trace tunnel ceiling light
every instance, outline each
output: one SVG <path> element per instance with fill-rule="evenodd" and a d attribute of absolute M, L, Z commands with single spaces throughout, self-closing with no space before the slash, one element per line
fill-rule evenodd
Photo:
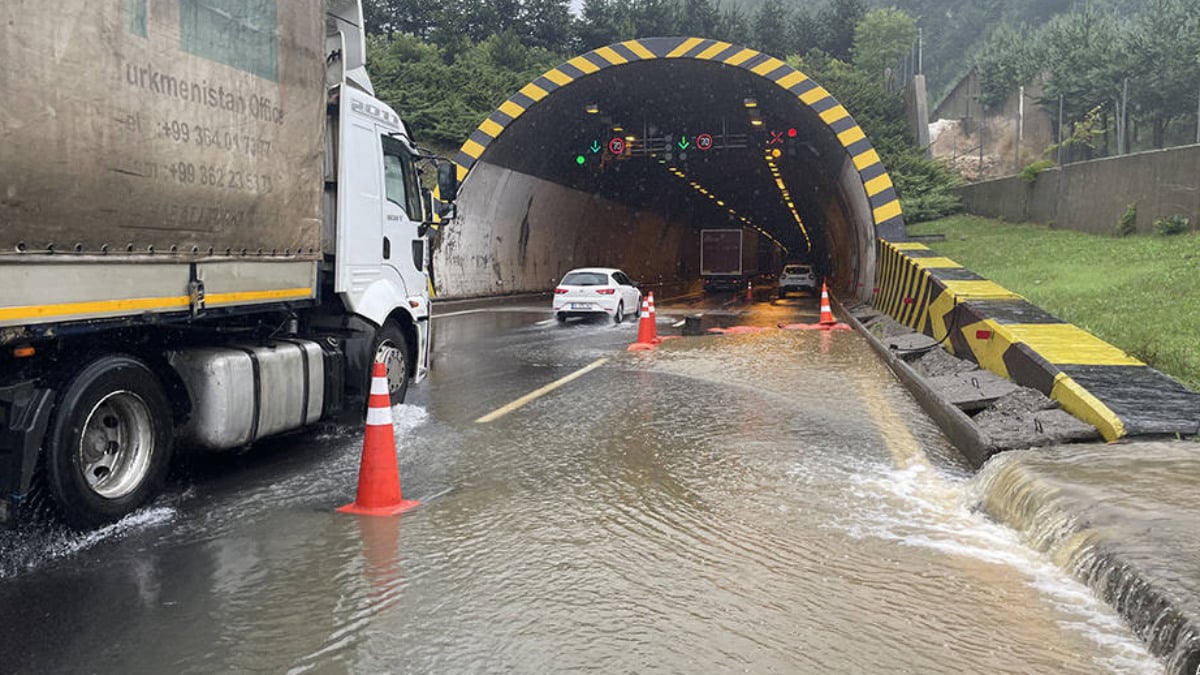
<path fill-rule="evenodd" d="M 794 203 L 786 186 L 783 180 L 778 166 L 772 154 L 768 154 L 765 159 L 771 172 L 775 179 L 776 184 L 784 201 L 789 211 L 805 238 L 808 249 L 808 251 L 812 252 L 812 244 L 810 236 L 802 219 L 796 210 Z"/>
<path fill-rule="evenodd" d="M 598 114 L 600 110 L 598 104 L 590 103 L 584 108 L 588 114 Z"/>
<path fill-rule="evenodd" d="M 734 218 L 760 233 L 765 238 L 772 242 L 785 256 L 790 254 L 789 249 L 774 237 L 761 228 L 756 225 L 747 218 L 739 214 L 732 208 L 728 208 L 728 213 Z M 710 193 L 697 182 L 691 181 L 687 184 L 696 191 L 706 196 L 711 200 L 715 201 L 720 206 L 725 208 L 725 202 L 716 198 L 715 194 Z M 682 179 L 687 180 L 682 171 L 672 166 L 667 166 L 668 171 Z M 811 242 L 808 247 L 811 251 Z"/>
<path fill-rule="evenodd" d="M 752 109 L 758 107 L 758 103 L 756 99 L 751 97 L 746 97 L 743 102 L 745 108 Z"/>
<path fill-rule="evenodd" d="M 757 127 L 759 127 L 763 126 L 763 120 L 762 120 L 758 118 L 752 118 L 750 121 L 752 126 Z"/>
<path fill-rule="evenodd" d="M 631 143 L 635 141 L 636 137 L 632 135 L 629 135 L 625 137 L 626 142 L 631 142 Z"/>
<path fill-rule="evenodd" d="M 615 133 L 619 133 L 624 132 L 624 128 L 623 127 L 618 125 L 619 126 L 613 126 L 611 130 Z"/>

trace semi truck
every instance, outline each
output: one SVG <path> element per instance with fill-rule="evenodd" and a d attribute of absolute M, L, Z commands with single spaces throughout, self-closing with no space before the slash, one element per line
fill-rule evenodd
<path fill-rule="evenodd" d="M 704 292 L 735 291 L 745 288 L 745 284 L 758 273 L 758 233 L 737 228 L 724 228 L 722 229 L 701 229 L 700 234 L 700 266 L 702 283 Z"/>
<path fill-rule="evenodd" d="M 140 0 L 52 3 L 16 0 L 0 6 L 0 313 L 0 521 L 11 522 L 31 501 L 50 504 L 68 525 L 87 529 L 123 517 L 159 493 L 175 451 L 221 451 L 245 447 L 264 437 L 364 411 L 372 362 L 387 363 L 392 403 L 402 402 L 409 384 L 425 377 L 430 361 L 429 233 L 432 222 L 453 217 L 456 167 L 421 152 L 401 116 L 374 95 L 366 64 L 361 0 Z M 437 169 L 438 201 L 419 179 L 418 172 Z"/>

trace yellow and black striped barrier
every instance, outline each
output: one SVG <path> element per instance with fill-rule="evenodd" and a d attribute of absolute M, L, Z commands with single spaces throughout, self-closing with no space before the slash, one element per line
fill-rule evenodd
<path fill-rule="evenodd" d="M 887 239 L 901 239 L 904 231 L 901 205 L 892 182 L 866 135 L 847 110 L 825 89 L 805 75 L 778 59 L 758 51 L 723 41 L 693 37 L 633 39 L 607 46 L 573 58 L 550 70 L 518 91 L 482 122 L 462 146 L 455 158 L 459 180 L 463 181 L 488 148 L 513 121 L 561 88 L 597 72 L 633 63 L 662 59 L 688 59 L 711 62 L 748 71 L 789 92 L 820 118 L 845 149 L 860 176 L 866 197 L 870 205 L 877 236 Z"/>
<path fill-rule="evenodd" d="M 919 243 L 891 243 L 880 240 L 876 308 L 912 329 L 946 342 L 953 353 L 1024 386 L 1037 389 L 1060 403 L 1064 409 L 1094 426 L 1110 441 L 1127 436 L 1200 433 L 1200 395 L 1119 349 L 1029 303 L 1026 299 L 976 274 Z"/>

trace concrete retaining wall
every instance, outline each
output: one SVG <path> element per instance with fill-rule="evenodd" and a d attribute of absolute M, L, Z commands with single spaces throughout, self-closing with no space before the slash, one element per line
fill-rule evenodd
<path fill-rule="evenodd" d="M 1181 213 L 1191 218 L 1194 229 L 1200 221 L 1200 144 L 1183 147 L 1066 165 L 1043 172 L 1031 183 L 1020 177 L 1005 178 L 962 187 L 957 190 L 968 212 L 1015 222 L 1053 223 L 1057 227 L 1098 234 L 1110 234 L 1130 203 L 1138 204 L 1138 232 L 1152 232 L 1154 219 Z"/>

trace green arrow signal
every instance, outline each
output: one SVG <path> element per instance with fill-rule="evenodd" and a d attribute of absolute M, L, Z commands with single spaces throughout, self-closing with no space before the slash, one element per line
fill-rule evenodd
<path fill-rule="evenodd" d="M 686 137 L 680 139 L 677 145 L 682 150 L 686 150 L 690 145 L 690 143 Z"/>
<path fill-rule="evenodd" d="M 593 141 L 589 149 L 595 154 L 599 153 L 601 149 L 601 146 L 598 140 L 593 140 Z"/>

